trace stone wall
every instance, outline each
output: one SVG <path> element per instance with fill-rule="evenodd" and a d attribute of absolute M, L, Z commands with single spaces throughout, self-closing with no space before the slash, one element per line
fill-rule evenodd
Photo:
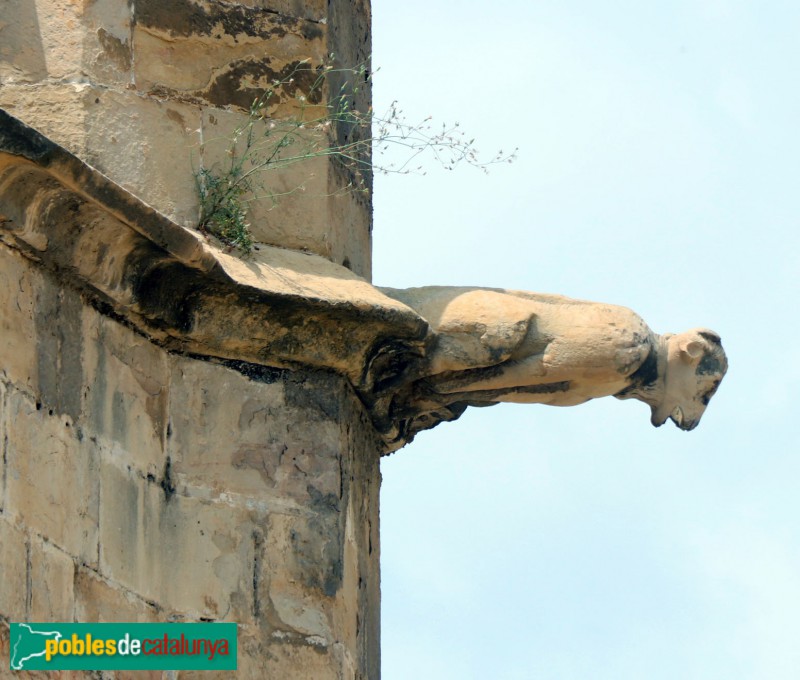
<path fill-rule="evenodd" d="M 199 217 L 194 170 L 225 162 L 231 131 L 245 119 L 244 111 L 275 78 L 284 78 L 303 60 L 318 66 L 333 52 L 337 64 L 348 68 L 370 60 L 370 0 L 247 0 L 224 2 L 205 0 L 5 0 L 0 5 L 0 106 L 61 144 L 179 224 L 193 228 Z M 263 192 L 287 193 L 275 207 L 270 199 L 257 202 L 250 218 L 257 241 L 317 253 L 369 279 L 371 268 L 371 204 L 369 195 L 340 192 L 350 179 L 327 158 L 294 165 L 291 170 L 265 177 Z M 369 83 L 361 83 L 359 105 L 369 105 Z"/>
<path fill-rule="evenodd" d="M 138 333 L 117 317 L 16 251 L 0 243 L 0 611 L 3 621 L 101 621 L 216 620 L 239 622 L 239 678 L 379 678 L 378 442 L 361 404 L 344 378 L 320 371 L 280 369 L 169 353 Z M 0 650 L 7 646 L 7 629 L 0 623 Z M 194 677 L 190 672 L 163 674 L 170 678 Z"/>

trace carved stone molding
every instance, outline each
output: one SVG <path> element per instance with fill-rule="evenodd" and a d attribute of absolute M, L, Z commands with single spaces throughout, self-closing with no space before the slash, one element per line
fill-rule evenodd
<path fill-rule="evenodd" d="M 423 354 L 430 327 L 413 309 L 387 296 L 349 270 L 316 255 L 264 246 L 244 261 L 206 242 L 202 236 L 174 223 L 42 135 L 0 109 L 0 240 L 78 288 L 97 308 L 126 322 L 151 340 L 172 351 L 267 366 L 331 370 L 346 376 L 364 403 L 371 407 L 381 402 L 381 394 L 407 381 Z M 376 417 L 376 425 L 389 443 L 397 433 L 384 417 Z"/>

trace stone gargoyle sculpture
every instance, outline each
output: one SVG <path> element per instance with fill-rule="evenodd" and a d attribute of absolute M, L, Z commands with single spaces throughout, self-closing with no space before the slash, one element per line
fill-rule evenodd
<path fill-rule="evenodd" d="M 420 431 L 459 417 L 468 406 L 487 406 L 502 402 L 537 403 L 566 406 L 605 396 L 640 399 L 651 407 L 653 425 L 660 426 L 670 417 L 682 430 L 694 429 L 727 370 L 727 360 L 718 335 L 702 328 L 675 335 L 657 335 L 629 309 L 550 295 L 486 288 L 430 287 L 406 289 L 376 288 L 344 267 L 317 256 L 264 245 L 245 261 L 206 243 L 202 236 L 180 227 L 41 134 L 0 110 L 0 241 L 57 274 L 106 313 L 124 318 L 142 334 L 168 350 L 216 360 L 255 379 L 272 380 L 270 370 L 303 368 L 336 372 L 351 384 L 381 438 L 384 454 L 399 449 Z"/>
<path fill-rule="evenodd" d="M 487 406 L 500 402 L 533 403 L 569 406 L 606 396 L 643 401 L 651 407 L 651 423 L 657 427 L 671 419 L 681 430 L 694 430 L 727 370 L 727 359 L 718 335 L 710 330 L 696 329 L 678 334 L 656 335 L 638 315 L 624 307 L 571 299 L 561 296 L 497 289 L 453 287 L 424 287 L 407 289 L 380 288 L 382 293 L 414 309 L 430 326 L 429 338 L 414 379 L 404 385 L 383 405 L 389 419 L 397 428 L 397 440 L 408 441 L 416 432 L 458 417 L 469 406 Z"/>

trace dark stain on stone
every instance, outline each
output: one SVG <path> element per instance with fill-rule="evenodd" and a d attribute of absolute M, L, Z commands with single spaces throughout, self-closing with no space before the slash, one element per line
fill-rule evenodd
<path fill-rule="evenodd" d="M 91 391 L 87 396 L 91 395 L 91 403 L 88 407 L 92 429 L 103 432 L 105 428 L 106 395 L 108 390 L 107 371 L 107 357 L 103 343 L 102 337 L 97 337 L 94 342 L 94 347 L 97 359 L 94 369 L 94 378 Z"/>
<path fill-rule="evenodd" d="M 126 444 L 128 440 L 128 432 L 127 411 L 125 398 L 123 394 L 115 390 L 112 399 L 112 435 L 114 440 L 122 444 Z"/>
<path fill-rule="evenodd" d="M 100 265 L 104 261 L 109 250 L 109 245 L 106 243 L 101 243 L 98 248 L 95 260 L 95 265 Z"/>
<path fill-rule="evenodd" d="M 194 313 L 201 300 L 200 284 L 197 273 L 180 263 L 167 260 L 165 252 L 148 242 L 141 242 L 128 254 L 124 268 L 126 275 L 125 283 L 131 288 L 135 301 L 145 315 L 149 317 L 154 324 L 188 333 L 193 327 Z"/>
<path fill-rule="evenodd" d="M 341 377 L 322 373 L 316 374 L 310 374 L 305 372 L 301 375 L 289 374 L 285 382 L 285 397 L 287 406 L 301 409 L 309 420 L 317 420 L 328 419 L 336 421 L 340 418 L 341 394 L 341 389 L 343 381 Z"/>
<path fill-rule="evenodd" d="M 724 368 L 721 358 L 711 353 L 706 353 L 702 358 L 698 364 L 696 370 L 696 375 L 712 375 L 724 373 L 725 366 Z"/>
<path fill-rule="evenodd" d="M 73 421 L 77 421 L 81 413 L 81 386 L 83 382 L 82 349 L 83 345 L 82 326 L 82 304 L 79 296 L 71 290 L 62 288 L 50 281 L 48 276 L 41 290 L 37 302 L 35 321 L 37 333 L 37 360 L 39 380 L 39 391 L 44 402 L 60 413 L 70 416 Z"/>
<path fill-rule="evenodd" d="M 56 145 L 37 131 L 14 118 L 4 111 L 0 109 L 0 148 L 11 154 L 21 156 L 47 167 L 52 156 L 56 155 Z"/>
<path fill-rule="evenodd" d="M 615 396 L 625 396 L 633 392 L 650 389 L 655 385 L 658 378 L 658 371 L 657 352 L 651 341 L 649 352 L 640 366 L 628 379 L 630 384 Z"/>
<path fill-rule="evenodd" d="M 276 69 L 272 67 L 270 58 L 261 59 L 244 59 L 231 62 L 226 69 L 215 74 L 211 83 L 204 92 L 196 94 L 210 103 L 220 106 L 232 105 L 247 109 L 276 81 L 285 82 L 275 94 L 275 105 L 305 94 L 309 103 L 316 105 L 322 102 L 322 91 L 314 86 L 319 76 L 317 70 L 305 67 L 300 61 L 295 61 Z"/>
<path fill-rule="evenodd" d="M 160 483 L 160 486 L 164 492 L 166 501 L 169 502 L 176 490 L 172 476 L 171 467 L 171 458 L 167 456 L 163 477 Z"/>
<path fill-rule="evenodd" d="M 318 24 L 274 13 L 264 9 L 231 4 L 191 2 L 190 0 L 137 0 L 134 7 L 134 19 L 136 24 L 160 31 L 165 31 L 174 37 L 206 36 L 219 35 L 220 28 L 224 34 L 234 37 L 240 35 L 265 38 L 272 36 L 283 37 L 289 32 L 298 33 L 306 40 L 314 40 L 324 37 L 324 31 Z"/>
<path fill-rule="evenodd" d="M 343 579 L 343 557 L 344 513 L 339 512 L 339 501 L 334 494 L 324 494 L 311 485 L 307 485 L 307 491 L 311 500 L 308 508 L 312 511 L 312 516 L 298 519 L 289 535 L 297 578 L 303 581 L 307 587 L 322 591 L 326 596 L 333 597 L 341 587 Z"/>
<path fill-rule="evenodd" d="M 184 117 L 178 112 L 170 108 L 167 108 L 166 113 L 167 117 L 179 125 L 184 128 L 186 127 L 186 122 Z"/>
<path fill-rule="evenodd" d="M 275 487 L 276 482 L 275 477 L 275 473 L 278 466 L 278 460 L 280 456 L 275 455 L 274 446 L 269 446 L 251 445 L 243 444 L 234 452 L 231 458 L 231 464 L 234 469 L 249 469 L 257 472 L 268 487 Z M 282 450 L 286 450 L 285 444 Z"/>
<path fill-rule="evenodd" d="M 718 345 L 722 347 L 721 339 L 720 336 L 713 332 L 703 330 L 705 331 L 699 331 L 698 334 L 709 342 Z"/>
<path fill-rule="evenodd" d="M 129 71 L 131 67 L 132 59 L 130 45 L 127 41 L 123 41 L 110 33 L 101 27 L 97 32 L 99 42 L 104 52 L 104 56 L 116 65 L 120 70 Z"/>
<path fill-rule="evenodd" d="M 260 585 L 264 545 L 264 537 L 262 531 L 257 529 L 252 532 L 254 561 L 253 562 L 253 574 L 252 578 L 253 598 L 253 615 L 256 620 L 260 617 L 262 609 L 260 591 Z"/>
<path fill-rule="evenodd" d="M 266 384 L 272 384 L 282 379 L 286 371 L 243 361 L 233 360 L 224 360 L 220 363 L 226 367 L 235 370 L 248 378 L 248 379 Z"/>
<path fill-rule="evenodd" d="M 7 433 L 3 435 L 2 446 L 2 461 L 3 465 L 2 470 L 2 474 L 0 477 L 0 484 L 2 484 L 4 489 L 6 489 L 8 469 L 7 463 L 8 455 L 8 435 Z M 5 496 L 3 496 L 0 503 L 0 513 L 4 512 L 4 508 Z"/>
<path fill-rule="evenodd" d="M 50 404 L 57 403 L 59 366 L 59 338 L 58 327 L 59 289 L 46 277 L 44 281 L 36 301 L 35 314 L 36 338 L 37 348 L 38 390 L 43 402 Z M 42 409 L 42 402 L 37 402 L 37 411 Z"/>
<path fill-rule="evenodd" d="M 310 507 L 315 511 L 326 513 L 334 512 L 338 513 L 340 511 L 339 504 L 339 499 L 336 494 L 330 493 L 324 494 L 311 484 L 309 484 L 306 489 L 311 500 Z"/>
<path fill-rule="evenodd" d="M 421 344 L 395 338 L 388 337 L 377 339 L 367 355 L 361 380 L 363 386 L 367 387 L 373 394 L 380 394 L 394 389 L 405 382 L 409 382 L 421 372 L 424 361 Z"/>

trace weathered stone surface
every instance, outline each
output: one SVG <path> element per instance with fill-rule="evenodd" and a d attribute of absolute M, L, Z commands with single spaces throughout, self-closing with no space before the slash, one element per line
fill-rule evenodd
<path fill-rule="evenodd" d="M 24 0 L 6 0 L 0 14 L 0 78 L 5 79 L 36 81 L 47 77 L 47 66 L 44 52 L 40 37 L 40 30 L 35 3 Z"/>
<path fill-rule="evenodd" d="M 30 605 L 28 615 L 29 621 L 72 621 L 74 600 L 73 596 L 74 566 L 72 557 L 37 537 L 30 539 Z"/>
<path fill-rule="evenodd" d="M 54 270 L 65 272 L 71 283 L 102 304 L 111 305 L 151 337 L 185 351 L 278 366 L 308 366 L 339 371 L 371 402 L 372 395 L 402 380 L 403 373 L 414 372 L 427 332 L 427 325 L 414 311 L 386 296 L 344 268 L 309 255 L 264 246 L 248 262 L 209 247 L 144 206 L 75 159 L 38 137 L 32 145 L 25 129 L 10 123 L 4 145 L 15 154 L 0 159 L 5 166 L 0 181 L 8 242 Z M 35 159 L 41 170 L 23 162 L 19 158 Z M 85 196 L 71 192 L 70 186 L 82 186 Z M 115 245 L 113 254 L 107 249 L 109 241 Z M 100 200 L 105 209 L 93 203 Z"/>
<path fill-rule="evenodd" d="M 8 0 L 0 6 L 0 104 L 17 114 L 183 226 L 196 226 L 198 214 L 193 172 L 199 165 L 196 150 L 201 108 L 224 117 L 231 106 L 241 112 L 277 80 L 287 80 L 294 74 L 293 82 L 280 88 L 281 105 L 270 112 L 280 118 L 296 108 L 295 97 L 315 80 L 314 72 L 295 73 L 301 62 L 320 66 L 333 52 L 340 67 L 354 67 L 370 59 L 370 3 L 285 0 L 249 0 L 221 3 L 202 0 L 177 0 L 166 5 L 158 0 L 97 0 L 86 2 Z M 325 198 L 346 186 L 349 178 L 339 177 L 328 159 L 318 163 L 325 167 L 303 175 L 301 183 L 308 185 L 304 200 L 289 199 L 267 215 L 267 244 L 305 248 L 370 277 L 370 201 L 354 195 L 340 196 L 334 204 Z M 258 226 L 273 204 L 270 200 L 256 202 L 251 222 Z M 355 104 L 364 111 L 369 105 L 369 83 L 363 83 Z M 299 186 L 292 173 L 276 184 Z M 344 214 L 356 222 L 340 227 L 337 220 Z M 215 131 L 204 130 L 207 141 Z"/>
<path fill-rule="evenodd" d="M 98 482 L 98 462 L 95 444 L 79 433 L 67 416 L 58 415 L 17 392 L 12 392 L 8 397 L 8 416 L 15 424 L 8 432 L 7 457 L 7 487 L 4 513 L 30 526 L 50 541 L 87 564 L 97 564 Z"/>
<path fill-rule="evenodd" d="M 69 151 L 81 157 L 85 157 L 86 145 L 85 129 L 87 97 L 92 97 L 92 87 L 84 83 L 65 83 L 48 81 L 35 86 L 10 82 L 4 82 L 0 88 L 0 107 L 20 118 Z M 1 127 L 7 126 L 4 120 Z"/>
<path fill-rule="evenodd" d="M 85 28 L 83 32 L 83 67 L 87 74 L 97 82 L 107 85 L 115 84 L 127 88 L 132 82 L 133 47 L 132 34 L 132 17 L 129 0 L 95 0 L 84 5 L 83 21 Z"/>
<path fill-rule="evenodd" d="M 0 247 L 0 338 L 0 375 L 4 375 L 11 381 L 34 393 L 38 384 L 38 358 L 36 345 L 32 340 L 36 335 L 36 298 L 35 289 L 41 277 L 35 273 L 28 262 L 17 253 L 7 248 Z"/>
<path fill-rule="evenodd" d="M 246 509 L 233 507 L 229 504 L 188 498 L 175 488 L 170 469 L 166 467 L 160 479 L 150 479 L 125 468 L 118 468 L 111 456 L 105 456 L 101 471 L 100 572 L 148 600 L 157 602 L 166 609 L 178 610 L 193 618 L 205 617 L 246 622 L 251 615 L 254 554 L 253 524 Z"/>
<path fill-rule="evenodd" d="M 0 575 L 0 613 L 10 621 L 21 621 L 26 620 L 27 610 L 26 601 L 28 592 L 27 581 L 28 547 L 26 534 L 15 526 L 6 512 L 0 515 Z"/>
<path fill-rule="evenodd" d="M 170 415 L 171 435 L 167 445 L 173 472 L 178 482 L 210 488 L 217 492 L 237 493 L 279 499 L 299 509 L 311 501 L 309 484 L 321 495 L 337 491 L 340 485 L 338 446 L 340 424 L 334 420 L 339 394 L 344 387 L 340 379 L 323 375 L 306 377 L 304 381 L 291 372 L 263 370 L 251 379 L 237 371 L 217 364 L 189 359 L 175 359 L 173 367 L 170 394 Z M 299 392 L 319 395 L 318 401 L 327 400 L 327 419 L 322 418 L 319 405 L 297 397 Z"/>
<path fill-rule="evenodd" d="M 83 422 L 86 428 L 102 439 L 107 449 L 112 450 L 115 456 L 123 459 L 143 474 L 160 475 L 165 465 L 164 441 L 166 436 L 169 375 L 168 358 L 165 352 L 143 337 L 116 321 L 98 315 L 92 333 L 87 333 L 83 348 L 86 387 L 83 392 Z"/>
<path fill-rule="evenodd" d="M 184 226 L 196 226 L 198 218 L 198 203 L 193 172 L 198 156 L 200 110 L 179 102 L 162 102 L 128 90 L 120 91 L 95 87 L 84 83 L 58 83 L 36 86 L 9 84 L 0 87 L 0 106 L 14 112 L 51 139 L 86 161 L 171 219 Z"/>
<path fill-rule="evenodd" d="M 197 157 L 198 131 L 200 124 L 200 113 L 197 109 L 178 102 L 160 101 L 142 97 L 128 91 L 120 93 L 109 91 L 94 91 L 84 103 L 86 117 L 84 122 L 86 138 L 84 159 L 89 163 L 174 221 L 184 226 L 196 226 L 198 217 L 198 201 L 193 173 L 193 158 Z"/>
<path fill-rule="evenodd" d="M 172 680 L 176 675 L 175 671 L 170 672 L 152 671 L 146 671 L 139 670 L 135 671 L 115 671 L 114 676 L 114 680 Z"/>
<path fill-rule="evenodd" d="M 328 207 L 329 219 L 335 226 L 335 238 L 329 239 L 329 250 L 326 256 L 332 261 L 348 268 L 369 280 L 371 279 L 372 217 L 371 197 L 362 193 L 351 194 L 342 192 L 342 186 L 351 178 L 340 178 L 334 169 L 329 175 Z"/>
<path fill-rule="evenodd" d="M 83 367 L 82 363 L 84 328 L 93 322 L 92 314 L 84 308 L 79 296 L 72 290 L 59 287 L 50 277 L 44 276 L 38 283 L 36 294 L 35 338 L 37 359 L 37 400 L 46 412 L 66 415 L 64 427 L 70 427 L 79 420 L 81 409 L 81 386 L 83 382 Z M 73 435 L 71 431 L 65 431 L 64 435 Z M 81 436 L 76 430 L 74 436 Z"/>
<path fill-rule="evenodd" d="M 239 4 L 243 6 L 261 8 L 268 10 L 290 17 L 294 17 L 306 19 L 310 21 L 321 22 L 326 21 L 326 12 L 327 6 L 325 0 L 239 0 Z"/>
<path fill-rule="evenodd" d="M 104 82 L 124 85 L 130 82 L 131 57 L 130 34 L 130 13 L 127 0 L 98 0 L 92 3 L 39 0 L 35 3 L 24 0 L 7 0 L 0 9 L 0 78 L 9 82 L 35 83 L 48 78 L 55 80 L 78 79 L 83 76 L 91 76 Z"/>
<path fill-rule="evenodd" d="M 119 585 L 102 578 L 97 572 L 80 565 L 75 572 L 74 590 L 75 610 L 75 620 L 82 622 L 155 622 L 163 619 L 163 612 Z"/>
<path fill-rule="evenodd" d="M 0 515 L 4 510 L 6 481 L 7 443 L 7 428 L 8 426 L 6 418 L 6 397 L 7 387 L 0 378 Z"/>
<path fill-rule="evenodd" d="M 7 449 L 7 492 L 0 499 L 1 559 L 40 587 L 38 596 L 13 581 L 23 609 L 0 600 L 0 614 L 102 620 L 226 619 L 241 622 L 240 677 L 331 678 L 378 677 L 377 622 L 378 612 L 377 519 L 378 441 L 357 394 L 383 390 L 403 373 L 426 337 L 426 326 L 412 310 L 387 298 L 347 269 L 369 275 L 369 205 L 359 198 L 334 196 L 345 180 L 323 162 L 282 175 L 271 184 L 281 193 L 305 184 L 306 193 L 268 212 L 263 204 L 253 214 L 257 238 L 317 253 L 334 261 L 264 246 L 247 262 L 213 248 L 179 225 L 195 225 L 198 216 L 193 174 L 201 133 L 206 141 L 203 162 L 225 157 L 226 146 L 209 142 L 243 119 L 229 108 L 247 107 L 261 87 L 290 73 L 305 58 L 319 64 L 329 52 L 330 33 L 347 25 L 346 3 L 338 6 L 335 26 L 324 0 L 248 0 L 240 4 L 182 0 L 171 3 L 120 0 L 9 2 L 0 7 L 0 102 L 95 166 L 91 168 L 8 117 L 0 118 L 0 329 L 11 340 L 0 348 L 0 418 L 15 421 Z M 282 93 L 283 101 L 270 115 L 287 115 L 297 107 L 293 96 L 308 84 L 300 78 Z M 137 196 L 109 182 L 101 171 Z"/>
<path fill-rule="evenodd" d="M 335 262 L 332 248 L 342 242 L 339 233 L 346 225 L 332 218 L 330 210 L 330 159 L 320 157 L 308 159 L 286 165 L 273 164 L 272 169 L 266 169 L 256 177 L 256 194 L 265 198 L 251 203 L 248 219 L 254 239 L 263 243 L 317 253 Z M 230 165 L 230 141 L 237 127 L 246 123 L 246 117 L 239 112 L 205 109 L 203 116 L 203 165 L 212 171 L 221 172 Z M 283 125 L 272 123 L 259 123 L 253 129 L 260 144 L 267 146 L 266 153 L 259 153 L 256 157 L 264 158 L 287 132 Z M 303 134 L 311 139 L 305 145 L 295 144 L 278 156 L 299 155 L 330 146 L 327 132 L 310 130 Z M 244 151 L 244 144 L 242 138 L 235 148 L 240 156 Z M 351 203 L 352 196 L 341 197 L 340 203 Z"/>
<path fill-rule="evenodd" d="M 302 62 L 321 63 L 325 57 L 325 29 L 319 24 L 233 4 L 196 3 L 180 0 L 167 8 L 156 0 L 140 0 L 135 5 L 136 22 L 134 32 L 136 52 L 135 73 L 137 87 L 146 92 L 218 107 L 232 106 L 247 111 L 253 102 L 276 81 L 288 81 Z M 295 86 L 303 88 L 303 77 L 298 77 L 297 81 L 280 93 L 281 98 L 294 99 Z M 306 87 L 314 81 L 309 75 Z"/>

